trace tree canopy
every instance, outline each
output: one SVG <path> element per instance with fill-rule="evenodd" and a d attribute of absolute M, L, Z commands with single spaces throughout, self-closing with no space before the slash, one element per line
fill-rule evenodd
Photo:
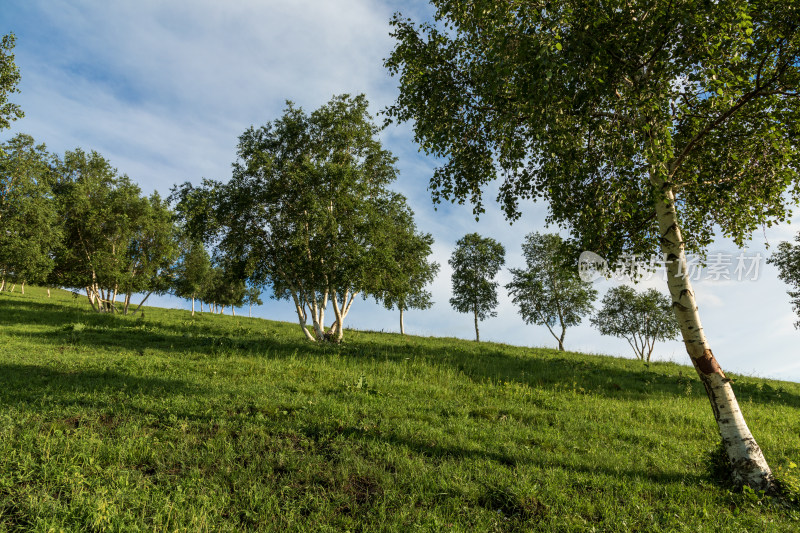
<path fill-rule="evenodd" d="M 535 232 L 527 235 L 522 247 L 527 269 L 510 269 L 513 279 L 506 287 L 526 323 L 546 326 L 551 335 L 557 340 L 559 350 L 564 350 L 564 340 L 567 328 L 580 324 L 582 318 L 593 310 L 592 304 L 597 296 L 597 291 L 592 288 L 592 284 L 581 280 L 576 269 L 576 251 L 557 234 L 543 234 Z M 556 326 L 561 327 L 558 335 L 552 328 Z"/>
<path fill-rule="evenodd" d="M 259 128 L 251 127 L 240 136 L 232 178 L 224 184 L 206 179 L 200 188 L 187 183 L 174 189 L 173 196 L 187 229 L 214 245 L 217 255 L 226 258 L 234 272 L 254 287 L 271 286 L 274 298 L 292 300 L 302 329 L 309 340 L 342 339 L 344 321 L 357 294 L 374 295 L 385 288 L 375 285 L 382 278 L 379 274 L 394 257 L 391 247 L 395 240 L 387 237 L 396 229 L 395 221 L 407 212 L 406 199 L 386 188 L 396 178 L 395 157 L 381 146 L 378 136 L 379 129 L 372 123 L 365 96 L 341 95 L 309 114 L 289 102 L 281 117 Z M 332 327 L 325 329 L 324 312 L 330 302 L 336 317 Z M 312 336 L 305 326 L 310 316 L 314 332 Z"/>
<path fill-rule="evenodd" d="M 3 36 L 0 40 L 0 130 L 9 128 L 10 123 L 24 115 L 20 107 L 9 100 L 11 94 L 19 92 L 17 86 L 21 78 L 19 70 L 15 62 L 15 57 L 12 51 L 15 45 L 16 38 L 12 32 Z"/>
<path fill-rule="evenodd" d="M 431 0 L 436 9 L 434 21 L 418 25 L 398 13 L 392 21 L 397 44 L 385 64 L 399 78 L 400 96 L 387 112 L 391 119 L 413 122 L 415 138 L 425 152 L 444 159 L 430 181 L 435 200 L 471 201 L 480 214 L 484 185 L 502 176 L 498 200 L 511 220 L 519 216 L 520 200 L 548 200 L 548 221 L 565 227 L 581 249 L 597 252 L 612 261 L 624 253 L 650 256 L 659 251 L 667 262 L 668 284 L 686 348 L 708 393 L 735 480 L 763 489 L 772 486 L 772 474 L 745 422 L 730 386 L 705 337 L 690 281 L 684 277 L 686 251 L 702 252 L 714 237 L 716 228 L 740 245 L 757 228 L 786 220 L 800 197 L 798 125 L 800 120 L 800 31 L 800 4 L 781 0 L 686 0 L 681 2 L 568 0 L 562 2 L 502 0 Z"/>
<path fill-rule="evenodd" d="M 603 297 L 600 310 L 591 318 L 591 322 L 601 334 L 625 338 L 639 359 L 649 363 L 654 349 L 655 342 L 674 339 L 679 335 L 680 330 L 676 319 L 671 309 L 671 302 L 669 298 L 652 288 L 640 293 L 631 287 L 623 285 L 611 288 Z"/>
<path fill-rule="evenodd" d="M 418 232 L 413 217 L 413 212 L 407 208 L 394 209 L 395 226 L 385 235 L 388 255 L 382 262 L 381 268 L 375 271 L 379 278 L 370 283 L 374 286 L 374 297 L 388 309 L 398 308 L 400 315 L 400 333 L 404 334 L 404 311 L 410 309 L 427 309 L 432 306 L 431 293 L 425 288 L 432 282 L 439 270 L 439 264 L 428 259 L 432 252 L 433 238 L 429 233 Z"/>
<path fill-rule="evenodd" d="M 794 325 L 800 330 L 800 233 L 795 238 L 796 244 L 784 241 L 779 244 L 777 251 L 766 261 L 775 265 L 779 270 L 779 277 L 793 288 L 788 291 L 794 311 L 798 314 L 798 320 Z"/>
<path fill-rule="evenodd" d="M 15 282 L 44 282 L 54 266 L 53 253 L 60 245 L 61 232 L 52 191 L 55 159 L 47 151 L 43 144 L 37 145 L 31 136 L 19 134 L 0 146 L 0 272 L 3 280 L 8 279 Z"/>
<path fill-rule="evenodd" d="M 497 288 L 499 284 L 494 279 L 505 261 L 505 249 L 502 244 L 489 237 L 483 237 L 476 233 L 466 235 L 457 241 L 455 250 L 448 262 L 453 269 L 451 306 L 459 312 L 473 314 L 476 337 L 476 341 L 480 340 L 478 322 L 497 315 L 496 308 L 498 304 Z"/>

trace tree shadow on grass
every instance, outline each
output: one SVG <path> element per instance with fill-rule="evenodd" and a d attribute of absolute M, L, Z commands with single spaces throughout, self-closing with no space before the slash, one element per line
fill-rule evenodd
<path fill-rule="evenodd" d="M 622 400 L 639 401 L 659 396 L 705 398 L 705 391 L 692 368 L 666 363 L 655 363 L 648 369 L 639 362 L 620 358 L 575 354 L 486 343 L 481 344 L 455 339 L 430 339 L 348 330 L 344 344 L 309 343 L 287 323 L 276 327 L 267 326 L 262 332 L 244 327 L 241 332 L 211 328 L 200 319 L 187 319 L 180 323 L 100 314 L 58 302 L 42 302 L 16 299 L 4 302 L 0 319 L 0 327 L 33 324 L 54 326 L 48 331 L 24 332 L 29 336 L 57 346 L 69 344 L 138 351 L 156 350 L 201 353 L 213 357 L 231 355 L 278 358 L 295 356 L 299 353 L 313 357 L 333 354 L 353 359 L 389 361 L 402 364 L 409 360 L 421 359 L 434 366 L 452 368 L 475 382 L 515 382 L 542 389 L 568 390 Z M 739 400 L 800 408 L 800 395 L 793 385 L 771 385 L 755 378 L 747 378 L 733 385 Z"/>
<path fill-rule="evenodd" d="M 45 366 L 21 364 L 0 363 L 0 404 L 37 403 L 44 401 L 65 405 L 81 402 L 80 398 L 88 397 L 97 398 L 99 393 L 124 391 L 128 395 L 143 394 L 153 398 L 162 398 L 177 394 L 197 394 L 203 391 L 198 386 L 180 380 L 134 376 L 110 370 L 71 370 L 61 371 Z"/>
<path fill-rule="evenodd" d="M 391 433 L 365 433 L 357 428 L 343 428 L 331 425 L 310 425 L 306 424 L 300 430 L 304 436 L 317 442 L 324 448 L 327 442 L 332 442 L 342 437 L 349 441 L 362 442 L 376 442 L 389 445 L 395 448 L 403 447 L 418 455 L 428 458 L 434 462 L 487 459 L 509 468 L 532 466 L 543 470 L 558 469 L 570 472 L 577 472 L 594 475 L 599 474 L 622 480 L 635 481 L 647 480 L 660 484 L 682 484 L 695 485 L 709 480 L 709 476 L 702 473 L 651 471 L 639 468 L 612 468 L 606 465 L 565 463 L 552 454 L 544 458 L 518 457 L 507 453 L 477 448 L 466 448 L 461 446 L 433 444 Z"/>

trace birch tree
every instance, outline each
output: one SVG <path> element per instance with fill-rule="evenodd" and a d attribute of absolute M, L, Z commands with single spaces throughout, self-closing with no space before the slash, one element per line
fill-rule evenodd
<path fill-rule="evenodd" d="M 152 294 L 164 295 L 172 288 L 180 249 L 179 245 L 178 230 L 175 224 L 175 215 L 169 208 L 168 202 L 162 199 L 158 193 L 154 193 L 149 197 L 140 197 L 128 204 L 128 221 L 131 231 L 121 277 L 116 285 L 119 291 L 125 294 L 122 312 L 127 314 L 134 293 L 144 294 L 143 298 L 134 311 L 139 310 Z M 131 209 L 134 204 L 139 208 L 135 210 Z"/>
<path fill-rule="evenodd" d="M 50 281 L 54 285 L 84 290 L 93 309 L 98 312 L 118 312 L 117 297 L 143 285 L 132 277 L 138 274 L 150 275 L 139 270 L 146 258 L 133 248 L 135 238 L 146 239 L 143 234 L 136 235 L 148 211 L 148 198 L 142 197 L 139 187 L 126 176 L 118 173 L 102 155 L 93 151 L 89 153 L 78 149 L 66 152 L 58 167 L 59 176 L 54 187 L 65 242 L 55 255 L 55 265 Z"/>
<path fill-rule="evenodd" d="M 498 199 L 508 219 L 518 218 L 520 201 L 546 199 L 550 222 L 565 226 L 579 246 L 614 260 L 622 254 L 659 255 L 668 260 L 668 287 L 687 351 L 706 389 L 735 480 L 761 490 L 772 486 L 772 473 L 742 414 L 730 384 L 706 339 L 690 279 L 678 275 L 685 270 L 685 252 L 703 252 L 718 232 L 740 245 L 759 227 L 788 220 L 789 204 L 799 200 L 797 125 L 800 121 L 799 3 L 780 0 L 738 0 L 662 2 L 643 0 L 566 0 L 562 2 L 502 0 L 434 0 L 435 20 L 419 25 L 397 13 L 392 22 L 396 44 L 385 65 L 399 78 L 400 96 L 386 112 L 397 121 L 413 121 L 414 135 L 424 151 L 444 160 L 430 181 L 434 199 L 471 200 L 477 213 L 483 212 L 482 186 L 501 176 Z"/>
<path fill-rule="evenodd" d="M 455 250 L 448 262 L 453 269 L 452 280 L 453 295 L 450 300 L 451 306 L 459 312 L 473 314 L 476 341 L 480 341 L 478 322 L 497 315 L 495 309 L 498 304 L 497 289 L 499 285 L 494 279 L 505 261 L 505 250 L 502 244 L 489 237 L 483 237 L 476 233 L 466 235 L 457 241 Z"/>
<path fill-rule="evenodd" d="M 795 238 L 796 244 L 784 241 L 779 244 L 777 251 L 766 261 L 775 265 L 779 271 L 779 278 L 791 286 L 793 288 L 786 292 L 790 297 L 793 309 L 798 316 L 798 321 L 794 323 L 796 328 L 800 329 L 800 233 Z"/>
<path fill-rule="evenodd" d="M 55 176 L 53 169 L 54 159 L 43 144 L 37 145 L 31 136 L 19 134 L 0 146 L 0 291 L 6 286 L 6 281 L 22 284 L 23 290 L 26 282 L 44 282 L 54 266 L 53 253 L 60 244 L 61 236 L 51 187 Z"/>
<path fill-rule="evenodd" d="M 192 305 L 192 316 L 195 316 L 195 300 L 201 297 L 203 289 L 211 272 L 211 258 L 202 242 L 194 240 L 187 240 L 183 245 L 183 250 L 176 271 L 173 284 L 173 292 L 177 297 L 191 299 Z"/>
<path fill-rule="evenodd" d="M 641 293 L 628 286 L 618 286 L 610 289 L 603 297 L 600 310 L 590 320 L 602 335 L 616 336 L 625 339 L 634 351 L 636 357 L 645 362 L 650 362 L 655 342 L 675 339 L 680 334 L 680 329 L 672 309 L 671 300 L 653 288 Z"/>
<path fill-rule="evenodd" d="M 388 232 L 382 240 L 387 252 L 382 265 L 374 270 L 379 277 L 372 282 L 375 299 L 387 309 L 397 309 L 399 313 L 399 323 L 401 336 L 405 334 L 404 323 L 404 311 L 411 309 L 428 309 L 432 306 L 431 293 L 425 288 L 432 282 L 441 267 L 437 262 L 429 260 L 433 239 L 429 233 L 418 232 L 413 217 L 413 212 L 402 204 L 392 210 L 395 221 L 394 227 L 388 227 Z"/>
<path fill-rule="evenodd" d="M 14 33 L 10 33 L 3 36 L 0 40 L 0 131 L 9 128 L 11 123 L 24 115 L 20 107 L 16 104 L 9 101 L 10 94 L 19 92 L 17 86 L 21 78 L 19 70 L 15 62 L 15 58 L 13 51 L 16 39 Z"/>
<path fill-rule="evenodd" d="M 556 234 L 543 234 L 536 232 L 527 235 L 522 247 L 526 263 L 526 269 L 509 269 L 514 280 L 505 286 L 526 323 L 545 326 L 558 343 L 558 349 L 564 352 L 564 341 L 567 328 L 580 324 L 582 317 L 589 314 L 593 309 L 592 304 L 598 295 L 591 284 L 581 280 L 575 267 L 575 251 Z M 554 327 L 560 328 L 559 332 L 554 331 Z"/>
<path fill-rule="evenodd" d="M 357 296 L 373 293 L 377 270 L 386 262 L 386 232 L 395 227 L 392 206 L 404 204 L 406 200 L 386 188 L 396 177 L 395 158 L 382 147 L 377 137 L 379 131 L 369 116 L 365 96 L 336 96 L 325 105 L 309 114 L 289 102 L 281 117 L 259 128 L 251 127 L 240 136 L 232 178 L 224 184 L 206 179 L 199 188 L 187 183 L 173 189 L 172 196 L 187 228 L 214 247 L 216 256 L 224 257 L 235 273 L 253 287 L 271 287 L 273 298 L 291 300 L 306 339 L 340 341 L 343 335 L 344 321 Z M 331 326 L 325 326 L 325 312 L 330 304 L 335 316 Z M 313 333 L 306 327 L 310 320 Z"/>

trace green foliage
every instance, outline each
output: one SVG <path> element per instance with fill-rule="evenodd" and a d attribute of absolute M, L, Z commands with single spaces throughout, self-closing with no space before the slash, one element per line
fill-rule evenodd
<path fill-rule="evenodd" d="M 618 286 L 610 289 L 602 299 L 601 308 L 590 320 L 601 334 L 619 337 L 626 339 L 639 359 L 649 363 L 656 341 L 675 339 L 680 334 L 680 329 L 672 309 L 671 300 L 653 288 L 640 293 L 628 286 Z"/>
<path fill-rule="evenodd" d="M 527 269 L 510 269 L 513 279 L 506 287 L 526 323 L 546 326 L 558 343 L 559 350 L 564 350 L 563 344 L 566 328 L 580 324 L 582 317 L 593 311 L 592 303 L 598 295 L 591 284 L 583 281 L 579 277 L 575 259 L 575 250 L 566 243 L 557 234 L 542 234 L 535 232 L 527 235 L 522 246 Z M 552 328 L 557 325 L 561 327 L 560 335 L 556 334 Z"/>
<path fill-rule="evenodd" d="M 215 247 L 218 259 L 225 262 L 231 273 L 255 287 L 271 286 L 274 298 L 292 300 L 295 305 L 301 327 L 311 317 L 317 339 L 341 340 L 344 318 L 356 294 L 371 295 L 385 294 L 385 274 L 392 271 L 396 258 L 393 246 L 398 240 L 396 221 L 409 219 L 410 212 L 403 197 L 386 189 L 396 176 L 395 158 L 381 146 L 378 136 L 379 130 L 372 122 L 365 96 L 341 95 L 309 114 L 289 102 L 281 117 L 259 128 L 252 127 L 240 136 L 236 161 L 231 180 L 224 184 L 205 180 L 197 189 L 187 183 L 173 189 L 172 197 L 188 231 Z M 337 319 L 331 331 L 324 331 L 324 310 L 330 300 L 335 307 Z M 424 248 L 425 238 L 409 229 L 411 237 Z"/>
<path fill-rule="evenodd" d="M 60 246 L 61 231 L 51 187 L 54 180 L 53 157 L 48 154 L 44 145 L 36 145 L 32 137 L 19 133 L 0 147 L 0 277 L 19 283 L 28 282 L 43 283 L 54 266 L 53 253 Z"/>
<path fill-rule="evenodd" d="M 178 236 L 174 222 L 174 217 L 167 204 L 157 193 L 148 198 L 142 195 L 140 188 L 125 175 L 120 176 L 105 158 L 95 151 L 88 153 L 78 149 L 67 152 L 58 167 L 58 176 L 54 191 L 64 235 L 64 245 L 58 249 L 55 257 L 56 265 L 51 278 L 52 284 L 82 290 L 86 288 L 96 296 L 97 308 L 101 311 L 115 310 L 112 301 L 116 293 L 127 294 L 126 311 L 130 295 L 135 292 L 162 293 L 169 289 L 173 267 L 179 253 Z"/>
<path fill-rule="evenodd" d="M 566 226 L 582 249 L 595 251 L 612 261 L 623 252 L 649 256 L 658 251 L 659 237 L 653 206 L 669 191 L 675 194 L 688 251 L 702 251 L 713 237 L 715 227 L 739 244 L 760 226 L 787 220 L 789 204 L 800 199 L 798 125 L 800 121 L 800 40 L 798 3 L 779 0 L 691 0 L 680 2 L 568 0 L 555 6 L 549 1 L 479 0 L 468 2 L 434 0 L 435 20 L 419 25 L 397 13 L 392 21 L 396 45 L 385 65 L 399 80 L 400 96 L 387 112 L 391 119 L 413 122 L 415 138 L 425 152 L 445 159 L 430 181 L 435 199 L 470 200 L 481 213 L 483 184 L 502 176 L 499 199 L 509 219 L 517 218 L 519 200 L 548 200 L 549 221 Z"/>
<path fill-rule="evenodd" d="M 10 33 L 3 36 L 0 42 L 0 130 L 6 129 L 10 127 L 10 123 L 24 115 L 19 106 L 9 101 L 10 94 L 19 92 L 17 85 L 20 80 L 19 68 L 15 65 L 15 58 L 12 52 L 16 39 L 14 33 Z"/>
<path fill-rule="evenodd" d="M 176 269 L 173 285 L 173 291 L 176 296 L 183 298 L 199 298 L 204 288 L 208 283 L 208 279 L 211 274 L 211 259 L 205 247 L 201 241 L 188 239 L 183 241 L 183 248 L 180 259 Z"/>
<path fill-rule="evenodd" d="M 147 307 L 146 319 L 92 313 L 86 300 L 55 289 L 49 300 L 44 290 L 31 286 L 24 295 L 0 293 L 0 530 L 23 531 L 248 531 L 592 531 L 796 531 L 800 514 L 795 508 L 719 485 L 703 469 L 707 453 L 720 439 L 709 434 L 704 389 L 691 367 L 655 361 L 647 371 L 629 359 L 445 339 L 352 331 L 341 345 L 307 343 L 294 324 Z M 759 426 L 759 443 L 777 465 L 800 457 L 797 435 L 800 384 L 731 375 L 752 422 Z"/>
<path fill-rule="evenodd" d="M 476 337 L 479 341 L 478 322 L 497 315 L 495 309 L 498 305 L 497 292 L 498 283 L 493 280 L 505 261 L 505 249 L 502 244 L 489 237 L 482 237 L 476 233 L 466 235 L 457 241 L 455 250 L 448 262 L 453 269 L 452 280 L 452 295 L 450 303 L 456 311 L 464 313 L 472 313 L 474 317 Z"/>
<path fill-rule="evenodd" d="M 388 309 L 396 308 L 400 310 L 417 309 L 427 309 L 432 306 L 431 293 L 424 288 L 432 282 L 439 270 L 439 264 L 428 259 L 432 252 L 433 238 L 428 232 L 424 234 L 417 231 L 412 211 L 402 204 L 394 208 L 387 215 L 395 217 L 395 227 L 386 227 L 382 240 L 386 254 L 379 268 L 372 271 L 379 277 L 369 283 L 374 287 L 371 291 L 376 300 L 381 303 Z"/>
<path fill-rule="evenodd" d="M 779 270 L 779 278 L 791 286 L 792 290 L 786 291 L 790 297 L 794 311 L 800 316 L 800 232 L 795 239 L 798 244 L 793 244 L 785 241 L 780 243 L 777 250 L 767 261 L 767 262 L 775 265 Z M 794 325 L 800 330 L 800 318 Z"/>

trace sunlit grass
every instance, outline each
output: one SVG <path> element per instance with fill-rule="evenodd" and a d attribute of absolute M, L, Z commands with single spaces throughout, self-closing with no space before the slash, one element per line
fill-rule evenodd
<path fill-rule="evenodd" d="M 800 513 L 777 500 L 731 492 L 713 478 L 705 464 L 719 441 L 705 394 L 691 367 L 656 362 L 648 368 L 632 360 L 459 340 L 348 331 L 343 346 L 314 345 L 304 341 L 296 324 L 147 308 L 144 318 L 98 315 L 68 293 L 29 288 L 26 295 L 0 293 L 0 531 L 220 531 L 266 530 L 351 531 L 588 531 L 795 531 Z M 800 459 L 800 385 L 740 376 L 734 386 L 750 426 L 773 467 Z"/>

